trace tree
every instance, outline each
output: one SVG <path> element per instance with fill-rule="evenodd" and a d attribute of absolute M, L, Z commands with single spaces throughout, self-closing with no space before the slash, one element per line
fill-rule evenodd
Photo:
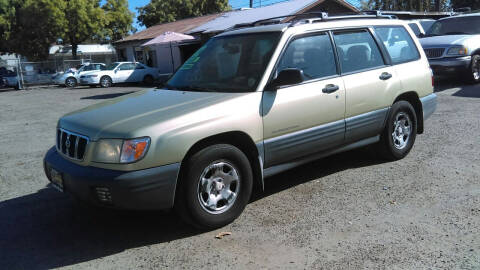
<path fill-rule="evenodd" d="M 161 23 L 172 22 L 181 19 L 205 15 L 230 10 L 230 7 L 227 0 L 152 0 L 150 3 L 143 7 L 137 8 L 139 15 L 137 18 L 141 25 L 148 27 Z"/>
<path fill-rule="evenodd" d="M 126 36 L 130 32 L 134 30 L 132 25 L 134 16 L 133 12 L 129 11 L 128 6 L 128 0 L 108 0 L 102 7 L 105 12 L 105 27 L 103 35 L 103 38 L 110 41 L 115 41 L 121 39 Z"/>
<path fill-rule="evenodd" d="M 453 9 L 455 9 L 469 7 L 473 10 L 480 10 L 480 0 L 451 0 L 451 4 Z"/>
<path fill-rule="evenodd" d="M 422 12 L 427 11 L 446 11 L 448 8 L 448 0 L 366 0 L 361 2 L 362 9 L 367 10 L 375 10 L 398 11 L 418 11 Z M 459 1 L 473 1 L 471 0 L 456 0 Z M 480 1 L 480 0 L 472 0 L 475 1 Z"/>
<path fill-rule="evenodd" d="M 6 42 L 9 38 L 11 32 L 12 22 L 14 20 L 15 16 L 15 9 L 13 5 L 11 4 L 9 0 L 0 0 L 0 40 L 3 40 L 0 44 L 0 51 L 3 51 L 6 47 Z"/>
<path fill-rule="evenodd" d="M 50 44 L 54 42 L 58 38 L 58 33 L 62 31 L 63 17 L 62 8 L 62 4 L 54 0 L 10 0 L 3 8 L 8 12 L 2 13 L 3 19 L 7 18 L 7 23 L 2 23 L 2 31 L 0 34 L 4 38 L 0 48 L 1 52 L 16 53 L 26 56 L 30 59 L 35 60 L 43 59 L 48 57 Z"/>
<path fill-rule="evenodd" d="M 72 55 L 75 60 L 77 57 L 77 51 L 78 45 L 87 40 L 100 40 L 102 31 L 106 21 L 104 12 L 100 6 L 99 0 L 64 0 L 55 2 L 65 2 L 64 16 L 66 23 L 64 28 L 65 32 L 63 40 L 67 40 L 72 46 Z"/>

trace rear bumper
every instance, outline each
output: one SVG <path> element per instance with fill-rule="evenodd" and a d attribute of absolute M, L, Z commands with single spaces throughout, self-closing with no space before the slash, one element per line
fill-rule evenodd
<path fill-rule="evenodd" d="M 53 146 L 47 153 L 44 159 L 44 167 L 46 176 L 51 181 L 50 171 L 52 168 L 61 173 L 64 191 L 73 195 L 83 201 L 102 206 L 126 209 L 146 210 L 149 209 L 168 209 L 173 207 L 177 178 L 180 167 L 180 163 L 176 163 L 168 165 L 147 169 L 135 171 L 120 171 L 110 170 L 88 166 L 80 166 L 60 156 Z M 108 191 L 109 195 L 107 201 L 100 199 L 99 190 L 102 192 Z"/>
<path fill-rule="evenodd" d="M 423 120 L 425 120 L 431 116 L 435 111 L 437 106 L 437 95 L 433 93 L 424 97 L 420 98 L 421 104 L 422 102 L 423 114 Z"/>
<path fill-rule="evenodd" d="M 435 76 L 454 75 L 460 72 L 467 72 L 470 66 L 471 59 L 470 55 L 465 57 L 451 58 L 429 59 L 430 66 L 432 69 Z"/>

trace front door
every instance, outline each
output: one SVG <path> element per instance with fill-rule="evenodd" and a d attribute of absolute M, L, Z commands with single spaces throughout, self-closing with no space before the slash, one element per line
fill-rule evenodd
<path fill-rule="evenodd" d="M 116 69 L 115 74 L 113 79 L 115 83 L 131 82 L 133 79 L 133 73 L 135 68 L 135 64 L 133 63 L 123 63 Z"/>
<path fill-rule="evenodd" d="M 285 68 L 297 68 L 303 71 L 305 78 L 304 83 L 282 87 L 274 91 L 263 91 L 262 110 L 264 126 L 264 132 L 265 168 L 341 145 L 344 141 L 345 124 L 344 120 L 345 106 L 345 87 L 337 69 L 334 52 L 330 36 L 325 32 L 299 36 L 290 41 L 276 69 L 276 74 Z"/>

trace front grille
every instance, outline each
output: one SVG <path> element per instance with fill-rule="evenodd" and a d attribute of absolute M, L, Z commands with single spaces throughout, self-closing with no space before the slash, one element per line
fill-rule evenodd
<path fill-rule="evenodd" d="M 89 141 L 88 137 L 81 135 L 62 129 L 57 129 L 57 136 L 56 140 L 57 150 L 67 157 L 77 160 L 83 160 L 88 142 Z"/>
<path fill-rule="evenodd" d="M 431 59 L 432 58 L 438 58 L 442 56 L 444 52 L 445 49 L 443 48 L 433 48 L 429 49 L 424 49 L 424 50 L 426 54 L 427 58 Z"/>

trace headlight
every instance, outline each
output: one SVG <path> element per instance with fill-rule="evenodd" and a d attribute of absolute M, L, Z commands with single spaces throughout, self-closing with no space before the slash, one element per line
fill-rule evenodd
<path fill-rule="evenodd" d="M 92 159 L 94 162 L 111 163 L 129 163 L 137 161 L 142 158 L 143 158 L 147 151 L 150 144 L 150 138 L 144 137 L 145 138 L 140 138 L 128 140 L 112 139 L 102 139 L 97 142 L 94 150 Z"/>
<path fill-rule="evenodd" d="M 89 78 L 98 77 L 98 75 L 94 74 L 96 75 L 87 75 L 84 77 Z"/>
<path fill-rule="evenodd" d="M 129 140 L 124 141 L 122 149 L 122 151 L 120 159 L 120 163 L 127 163 L 134 162 L 140 159 L 144 156 L 148 149 L 150 142 L 150 138 L 141 138 L 137 139 Z"/>
<path fill-rule="evenodd" d="M 447 55 L 467 55 L 468 53 L 468 49 L 462 46 L 454 46 L 456 47 L 452 47 L 447 51 Z"/>

